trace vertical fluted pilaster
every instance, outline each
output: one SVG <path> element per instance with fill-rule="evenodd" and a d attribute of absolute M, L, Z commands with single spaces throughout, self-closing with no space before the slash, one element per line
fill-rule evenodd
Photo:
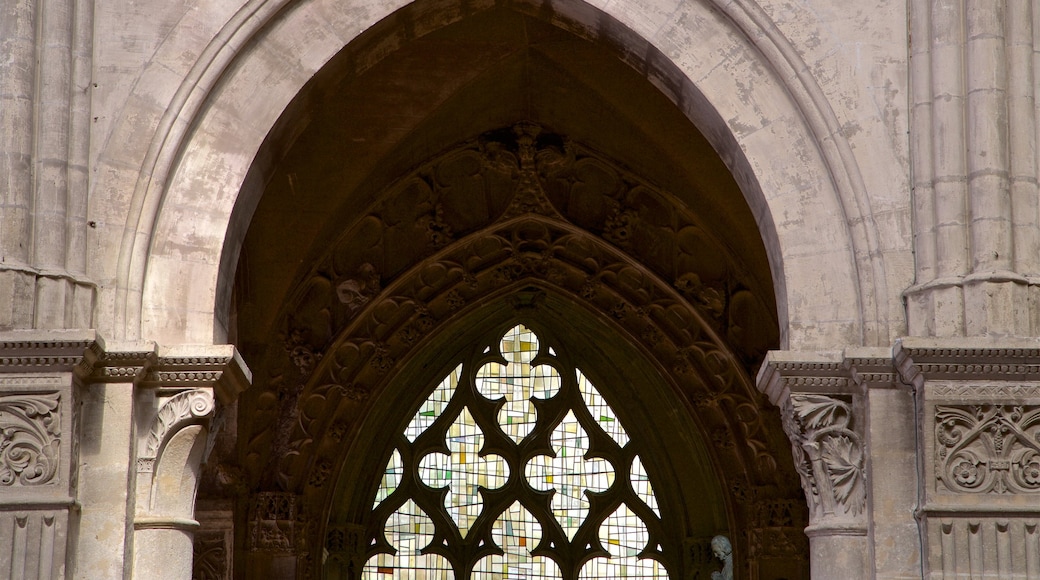
<path fill-rule="evenodd" d="M 911 39 L 927 38 L 927 42 L 912 42 L 911 85 L 913 96 L 912 146 L 914 182 L 916 284 L 906 292 L 910 334 L 922 336 L 1029 336 L 1040 330 L 1040 220 L 1037 181 L 1037 114 L 1035 98 L 1036 16 L 1032 0 L 918 0 L 911 3 Z"/>
<path fill-rule="evenodd" d="M 0 264 L 16 267 L 29 265 L 29 238 L 31 222 L 32 178 L 31 172 L 33 141 L 32 121 L 35 97 L 37 8 L 36 0 L 0 0 L 0 39 L 0 83 L 0 197 L 3 220 L 0 224 Z"/>
<path fill-rule="evenodd" d="M 966 198 L 967 194 L 966 179 L 967 159 L 965 146 L 967 133 L 963 111 L 965 102 L 964 31 L 964 0 L 938 0 L 931 15 L 931 89 L 933 113 L 931 132 L 935 199 L 938 270 L 939 277 L 965 275 L 968 271 Z"/>
<path fill-rule="evenodd" d="M 968 0 L 966 13 L 967 29 L 967 80 L 968 162 L 967 171 L 971 218 L 972 271 L 979 273 L 1010 270 L 1012 263 L 1012 240 L 1010 195 L 1008 179 L 1008 111 L 1006 38 L 1004 32 L 1006 17 L 1004 0 Z"/>
<path fill-rule="evenodd" d="M 46 0 L 40 3 L 39 74 L 39 85 L 42 89 L 37 97 L 37 139 L 34 162 L 35 192 L 33 219 L 33 265 L 41 274 L 37 280 L 33 327 L 52 329 L 64 327 L 65 316 L 66 281 L 61 275 L 65 269 L 68 193 L 68 176 L 72 19 L 70 2 L 66 0 Z"/>
<path fill-rule="evenodd" d="M 88 184 L 87 159 L 89 146 L 92 33 L 92 3 L 84 0 L 0 0 L 0 127 L 0 289 L 0 329 L 38 328 L 42 329 L 89 328 L 92 324 L 95 286 L 86 279 L 86 216 Z"/>
<path fill-rule="evenodd" d="M 1036 78 L 1033 65 L 1034 51 L 1033 41 L 1034 31 L 1034 15 L 1033 0 L 1008 0 L 1007 9 L 1008 34 L 1007 69 L 1015 72 L 1008 77 L 1008 116 L 1016 121 L 1010 124 L 1009 142 L 1010 147 L 1009 174 L 1014 242 L 1014 270 L 1027 275 L 1040 275 L 1040 223 L 1035 217 L 1040 214 L 1040 193 L 1038 187 L 1036 137 L 1037 133 L 1036 98 Z"/>

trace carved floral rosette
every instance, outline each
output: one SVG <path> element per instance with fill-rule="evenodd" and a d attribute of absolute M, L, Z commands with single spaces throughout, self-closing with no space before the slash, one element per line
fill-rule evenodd
<path fill-rule="evenodd" d="M 948 491 L 980 494 L 1033 493 L 1040 491 L 1040 405 L 936 405 L 935 410 L 935 462 L 937 479 Z"/>
<path fill-rule="evenodd" d="M 785 430 L 791 439 L 797 469 L 810 505 L 811 523 L 817 524 L 827 517 L 858 517 L 865 511 L 866 496 L 863 447 L 859 435 L 851 428 L 852 414 L 850 402 L 838 397 L 815 394 L 792 394 L 783 408 L 783 422 Z"/>
<path fill-rule="evenodd" d="M 28 486 L 55 483 L 59 465 L 60 447 L 59 393 L 23 394 L 0 396 L 0 486 Z"/>

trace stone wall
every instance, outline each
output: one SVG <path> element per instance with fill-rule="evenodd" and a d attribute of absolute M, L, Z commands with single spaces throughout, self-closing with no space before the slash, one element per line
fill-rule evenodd
<path fill-rule="evenodd" d="M 770 264 L 781 342 L 762 367 L 758 387 L 775 406 L 758 411 L 782 416 L 810 511 L 808 534 L 814 578 L 911 578 L 1040 576 L 1036 367 L 1040 358 L 1040 228 L 1037 87 L 1040 11 L 1032 0 L 873 0 L 852 4 L 843 0 L 654 0 L 517 2 L 508 7 L 612 48 L 696 125 L 732 172 L 755 218 Z M 272 160 L 260 154 L 282 115 L 320 70 L 379 23 L 393 23 L 382 44 L 360 51 L 359 71 L 404 44 L 497 5 L 490 2 L 431 2 L 300 0 L 0 0 L 0 567 L 10 578 L 190 577 L 193 545 L 211 578 L 230 575 L 233 549 L 248 533 L 229 524 L 227 504 L 194 516 L 199 470 L 219 430 L 221 413 L 249 383 L 249 372 L 228 343 L 234 340 L 232 288 L 240 250 Z M 193 539 L 199 518 L 212 527 Z"/>

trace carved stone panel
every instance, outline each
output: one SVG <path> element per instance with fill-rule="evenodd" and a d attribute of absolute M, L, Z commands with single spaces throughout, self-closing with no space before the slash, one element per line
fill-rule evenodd
<path fill-rule="evenodd" d="M 61 449 L 60 394 L 56 392 L 10 395 L 0 395 L 0 486 L 56 485 Z"/>
<path fill-rule="evenodd" d="M 71 492 L 71 465 L 74 448 L 72 405 L 72 374 L 60 374 L 52 376 L 5 376 L 0 379 L 0 471 L 0 503 L 8 502 L 67 501 Z"/>
<path fill-rule="evenodd" d="M 282 554 L 296 553 L 298 520 L 297 498 L 294 494 L 281 492 L 260 492 L 254 496 L 250 510 L 248 528 L 248 547 L 249 551 Z"/>
<path fill-rule="evenodd" d="M 950 492 L 993 494 L 1040 493 L 1040 405 L 936 405 L 935 410 L 935 466 L 936 478 L 940 486 Z"/>

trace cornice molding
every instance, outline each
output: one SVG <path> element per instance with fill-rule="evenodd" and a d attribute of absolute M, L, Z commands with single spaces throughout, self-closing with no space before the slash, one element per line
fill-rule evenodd
<path fill-rule="evenodd" d="M 56 372 L 72 372 L 85 383 L 134 383 L 144 387 L 161 388 L 193 388 L 213 386 L 218 400 L 228 404 L 251 383 L 251 373 L 233 345 L 190 345 L 162 347 L 150 342 L 106 344 L 102 337 L 92 330 L 72 331 L 47 331 L 27 330 L 0 333 L 0 374 Z"/>
<path fill-rule="evenodd" d="M 937 339 L 909 337 L 897 340 L 893 349 L 893 356 L 900 374 L 905 382 L 920 387 L 925 379 L 972 380 L 990 379 L 1030 381 L 1040 374 L 1040 339 L 1030 338 L 1013 338 L 991 339 L 983 337 Z"/>

